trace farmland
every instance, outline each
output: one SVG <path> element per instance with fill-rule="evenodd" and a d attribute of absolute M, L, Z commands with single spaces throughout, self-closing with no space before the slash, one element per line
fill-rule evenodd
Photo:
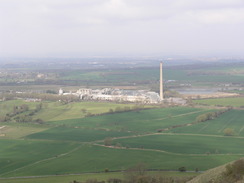
<path fill-rule="evenodd" d="M 200 109 L 184 107 L 172 107 L 174 108 L 152 109 L 145 110 L 126 112 L 128 113 L 121 113 L 90 117 L 88 118 L 77 119 L 58 121 L 50 122 L 50 124 L 62 125 L 66 125 L 75 127 L 92 128 L 97 128 L 121 131 L 128 131 L 138 133 L 142 133 L 155 132 L 160 129 L 169 127 L 175 125 L 182 124 L 186 124 L 192 122 L 194 122 L 195 118 L 199 115 L 211 111 L 215 111 L 212 109 Z"/>
<path fill-rule="evenodd" d="M 198 100 L 194 100 L 194 103 L 199 104 L 211 105 L 226 106 L 240 107 L 244 106 L 244 97 L 237 97 L 233 98 L 224 98 L 210 99 Z"/>
<path fill-rule="evenodd" d="M 54 94 L 48 94 L 45 100 L 46 91 L 56 93 L 61 86 L 66 91 L 74 91 L 80 88 L 94 88 L 111 87 L 158 90 L 158 70 L 157 66 L 149 67 L 122 67 L 111 69 L 104 68 L 100 69 L 93 68 L 85 69 L 80 68 L 64 70 L 49 70 L 45 73 L 43 78 L 27 78 L 23 85 L 13 84 L 19 82 L 20 78 L 13 78 L 9 80 L 1 79 L 0 83 L 4 84 L 1 91 L 14 89 L 23 91 L 27 88 L 31 88 L 37 91 L 45 92 L 35 96 L 44 96 L 44 100 L 33 102 L 31 96 L 20 100 L 17 93 L 5 92 L 13 97 L 5 98 L 3 92 L 0 104 L 0 182 L 8 183 L 37 182 L 69 182 L 73 180 L 84 181 L 91 178 L 101 180 L 106 180 L 112 177 L 123 177 L 121 172 L 140 163 L 144 163 L 147 169 L 160 170 L 162 175 L 187 176 L 191 173 L 179 174 L 178 169 L 183 166 L 188 171 L 204 171 L 240 158 L 244 156 L 244 131 L 243 96 L 236 98 L 226 98 L 193 100 L 190 106 L 176 106 L 166 102 L 159 105 L 134 104 L 130 103 L 125 104 L 100 101 L 47 100 L 49 96 L 58 96 Z M 209 64 L 174 66 L 166 64 L 164 74 L 166 91 L 183 86 L 190 87 L 223 87 L 227 84 L 231 86 L 230 93 L 243 84 L 243 64 L 240 63 L 236 65 L 225 64 L 221 65 Z M 215 116 L 202 121 L 197 120 L 199 116 L 218 113 L 218 111 L 224 111 Z M 42 71 L 26 70 L 24 74 L 18 76 L 26 77 L 34 75 Z M 23 179 L 24 176 L 45 176 L 43 177 Z M 29 118 L 21 121 L 23 116 Z M 231 132 L 226 134 L 226 129 Z M 118 171 L 116 174 L 111 171 Z"/>
<path fill-rule="evenodd" d="M 147 87 L 155 84 L 159 75 L 157 67 L 148 67 L 146 68 L 136 68 L 124 69 L 104 70 L 94 70 L 86 71 L 80 70 L 64 72 L 59 79 L 71 83 L 75 81 L 80 84 L 87 85 L 88 82 L 90 86 L 99 86 L 103 85 L 112 86 L 116 85 L 116 83 L 120 83 L 121 86 L 128 86 L 135 85 L 139 87 Z M 243 76 L 241 73 L 241 68 L 243 68 L 243 65 L 233 67 L 229 65 L 224 66 L 221 68 L 217 67 L 214 65 L 202 65 L 202 67 L 193 65 L 192 66 L 180 67 L 172 67 L 166 68 L 164 72 L 164 76 L 165 80 L 173 80 L 178 81 L 174 84 L 178 85 L 180 83 L 185 82 L 190 83 L 194 85 L 198 85 L 207 86 L 212 85 L 212 86 L 216 83 L 230 83 L 228 82 L 243 83 Z M 234 72 L 239 68 L 240 72 Z M 142 80 L 141 78 L 147 78 Z"/>
<path fill-rule="evenodd" d="M 235 110 L 231 110 L 212 120 L 200 123 L 195 123 L 197 116 L 210 112 L 217 111 L 216 109 L 181 107 L 170 107 L 166 108 L 147 109 L 80 118 L 69 119 L 48 121 L 43 124 L 13 123 L 1 123 L 5 126 L 0 132 L 6 135 L 1 137 L 1 147 L 6 147 L 1 149 L 1 169 L 0 176 L 5 177 L 47 175 L 57 175 L 91 172 L 102 172 L 106 169 L 111 170 L 123 170 L 143 161 L 149 169 L 177 170 L 180 166 L 186 166 L 188 170 L 206 170 L 239 158 L 243 156 L 243 136 L 243 132 L 235 133 L 235 136 L 226 137 L 220 129 L 225 126 L 240 130 L 243 126 L 242 122 L 243 116 L 242 111 Z M 104 146 L 104 139 L 109 138 L 112 140 L 112 146 Z M 100 112 L 99 108 L 91 107 L 90 111 L 94 113 L 96 110 Z M 166 131 L 158 132 L 161 128 Z M 70 106 L 71 114 L 73 108 Z M 71 106 L 79 105 L 74 103 Z M 39 111 L 36 115 L 40 115 Z M 221 143 L 224 139 L 225 143 Z M 103 104 L 99 103 L 98 106 Z"/>
<path fill-rule="evenodd" d="M 172 132 L 177 133 L 188 133 L 203 134 L 222 135 L 224 134 L 224 129 L 229 128 L 233 129 L 234 133 L 233 135 L 236 136 L 244 136 L 244 132 L 243 115 L 243 111 L 241 110 L 232 110 L 220 116 L 219 118 L 202 123 L 198 123 L 198 124 L 186 127 L 179 128 L 177 129 L 173 129 Z"/>
<path fill-rule="evenodd" d="M 244 138 L 232 138 L 220 136 L 202 135 L 192 135 L 184 134 L 186 135 L 178 134 L 165 134 L 161 135 L 146 136 L 137 138 L 116 140 L 114 143 L 119 143 L 125 147 L 138 148 L 153 149 L 160 150 L 171 153 L 180 154 L 227 154 L 231 152 L 233 154 L 240 154 L 244 155 L 243 149 L 239 148 L 244 146 Z M 225 142 L 224 144 L 221 142 Z"/>
<path fill-rule="evenodd" d="M 37 163 L 29 163 L 29 166 L 24 166 L 20 169 L 3 173 L 2 175 L 7 176 L 22 176 L 45 175 L 50 175 L 61 174 L 93 172 L 97 171 L 102 172 L 107 168 L 110 170 L 123 170 L 143 161 L 143 163 L 147 164 L 147 167 L 153 169 L 176 169 L 181 166 L 185 166 L 186 165 L 189 170 L 195 170 L 196 167 L 201 170 L 205 170 L 214 167 L 218 164 L 222 164 L 239 158 L 242 155 L 213 155 L 209 156 L 205 155 L 200 156 L 198 155 L 177 155 L 154 151 L 126 149 L 117 149 L 95 146 L 85 145 L 70 153 L 66 156 L 62 156 L 45 161 Z M 187 158 L 189 162 L 187 163 L 183 160 Z"/>
<path fill-rule="evenodd" d="M 63 87 L 68 90 L 81 86 L 86 88 L 93 87 L 130 87 L 136 89 L 152 89 L 157 91 L 158 79 L 159 75 L 158 68 L 158 61 L 153 61 L 149 64 L 139 64 L 134 67 L 129 64 L 125 64 L 120 67 L 112 68 L 98 68 L 91 65 L 87 68 L 86 68 L 88 64 L 82 64 L 82 66 L 76 66 L 72 69 L 68 69 L 59 65 L 53 70 L 34 69 L 30 65 L 28 69 L 16 66 L 19 69 L 9 68 L 8 72 L 4 69 L 0 81 L 3 86 L 1 90 L 8 90 L 12 89 L 21 91 L 26 90 L 25 85 L 28 85 L 28 89 L 32 89 L 45 91 L 49 89 L 57 92 L 59 87 Z M 238 63 L 232 64 L 224 63 L 220 65 L 219 63 L 203 63 L 183 65 L 173 65 L 167 61 L 165 64 L 164 76 L 165 80 L 175 81 L 172 83 L 166 83 L 166 87 L 181 87 L 181 84 L 190 84 L 193 86 L 205 86 L 216 87 L 216 84 L 224 85 L 226 83 L 232 83 L 240 85 L 243 81 L 243 63 Z M 42 73 L 43 78 L 38 78 L 38 74 Z"/>
<path fill-rule="evenodd" d="M 11 113 L 14 107 L 14 106 L 27 105 L 28 105 L 29 109 L 30 110 L 34 110 L 38 104 L 42 104 L 42 109 L 36 113 L 34 117 L 35 119 L 39 118 L 44 120 L 45 121 L 51 121 L 69 119 L 77 118 L 81 118 L 87 115 L 88 114 L 98 114 L 105 113 L 109 112 L 110 109 L 114 110 L 117 108 L 121 108 L 128 107 L 130 108 L 135 107 L 135 104 L 120 104 L 104 102 L 76 102 L 65 104 L 64 104 L 60 102 L 52 102 L 48 101 L 40 102 L 30 102 L 22 100 L 8 100 L 10 101 L 0 102 L 0 114 L 3 115 L 8 114 L 6 113 Z M 148 106 L 149 108 L 152 106 Z"/>

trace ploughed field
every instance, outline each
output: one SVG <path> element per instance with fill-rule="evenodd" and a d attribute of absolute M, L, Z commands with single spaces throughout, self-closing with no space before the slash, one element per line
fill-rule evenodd
<path fill-rule="evenodd" d="M 128 106 L 127 104 L 111 104 L 106 108 L 107 103 L 88 103 L 79 104 L 78 103 L 68 104 L 71 107 L 63 106 L 58 107 L 65 109 L 67 116 L 62 119 L 55 117 L 43 124 L 5 122 L 0 123 L 0 177 L 30 176 L 72 174 L 90 172 L 104 172 L 105 168 L 111 171 L 120 170 L 124 170 L 138 163 L 145 163 L 148 169 L 178 170 L 178 168 L 184 166 L 188 170 L 206 170 L 226 163 L 237 159 L 244 156 L 244 126 L 243 122 L 244 116 L 243 111 L 239 110 L 231 110 L 224 113 L 214 119 L 203 122 L 197 122 L 196 119 L 199 115 L 218 111 L 218 109 L 179 107 L 144 109 L 138 109 L 134 108 L 130 111 L 118 111 L 113 113 L 94 116 L 84 117 L 74 115 L 73 120 L 69 114 L 76 113 L 87 106 L 87 109 L 94 114 L 99 113 L 106 112 L 111 108 L 115 109 L 118 105 L 122 108 Z M 45 110 L 49 109 L 48 116 L 54 116 L 51 111 L 58 112 L 50 106 L 59 105 L 53 103 L 37 112 L 33 117 L 44 116 Z M 227 137 L 225 131 L 228 127 L 234 132 Z"/>

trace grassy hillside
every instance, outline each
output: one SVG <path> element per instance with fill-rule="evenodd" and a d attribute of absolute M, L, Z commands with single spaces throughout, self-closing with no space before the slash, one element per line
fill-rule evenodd
<path fill-rule="evenodd" d="M 236 183 L 242 183 L 244 180 L 244 160 L 243 158 L 227 164 L 211 169 L 189 181 L 186 183 L 210 183 L 208 182 L 217 183 L 224 183 L 222 182 L 229 183 L 227 182 Z"/>

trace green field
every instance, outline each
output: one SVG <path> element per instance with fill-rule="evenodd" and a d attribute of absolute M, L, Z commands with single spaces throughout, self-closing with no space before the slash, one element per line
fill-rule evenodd
<path fill-rule="evenodd" d="M 231 110 L 223 114 L 218 118 L 213 120 L 207 121 L 203 123 L 199 123 L 191 126 L 188 126 L 180 128 L 172 129 L 171 131 L 175 133 L 181 133 L 200 134 L 205 134 L 220 135 L 224 135 L 224 132 L 223 132 L 226 128 L 230 128 L 234 130 L 234 134 L 233 134 L 235 137 L 242 136 L 243 138 L 244 134 L 244 122 L 243 124 L 244 117 L 243 110 Z"/>
<path fill-rule="evenodd" d="M 132 132 L 136 133 L 140 133 L 157 132 L 157 130 L 171 127 L 172 126 L 180 124 L 185 124 L 190 123 L 195 121 L 195 119 L 198 115 L 212 111 L 216 111 L 212 109 L 200 109 L 185 107 L 172 107 L 174 108 L 152 109 L 144 110 L 121 113 L 111 114 L 107 115 L 97 116 L 86 118 L 76 119 L 50 122 L 50 124 L 61 125 L 65 125 L 75 127 L 79 127 L 95 129 L 106 129 L 111 130 Z"/>
<path fill-rule="evenodd" d="M 11 172 L 20 169 L 20 170 L 25 167 L 36 163 L 40 161 L 44 161 L 52 159 L 62 155 L 63 154 L 71 151 L 79 146 L 78 144 L 61 142 L 51 142 L 53 141 L 46 142 L 42 141 L 18 140 L 0 140 L 0 147 L 1 145 L 0 154 L 1 154 L 0 159 L 1 168 L 0 171 L 0 176 L 4 176 L 7 172 Z"/>
<path fill-rule="evenodd" d="M 228 153 L 235 154 L 240 154 L 244 156 L 244 150 L 239 147 L 244 147 L 244 138 L 232 138 L 224 136 L 220 136 L 218 137 L 209 135 L 209 136 L 190 135 L 190 134 L 185 135 L 179 134 L 161 134 L 163 135 L 144 136 L 136 138 L 131 138 L 115 140 L 113 144 L 119 143 L 124 147 L 144 149 L 161 150 L 169 153 L 182 154 L 230 154 Z"/>
<path fill-rule="evenodd" d="M 129 136 L 133 133 L 125 132 L 112 131 L 102 130 L 86 129 L 78 128 L 58 127 L 55 128 L 52 128 L 44 131 L 27 136 L 27 138 L 34 139 L 43 139 L 61 141 L 72 141 L 85 142 L 89 142 L 93 141 L 102 140 L 106 138 L 107 137 L 112 137 Z"/>
<path fill-rule="evenodd" d="M 193 99 L 194 103 L 199 104 L 211 105 L 228 106 L 239 107 L 244 106 L 244 97 L 237 97 L 233 98 L 224 98 L 210 99 L 194 100 Z"/>
<path fill-rule="evenodd" d="M 200 123 L 195 123 L 197 116 L 210 112 L 217 111 L 217 109 L 182 107 L 176 107 L 149 109 L 109 114 L 82 118 L 78 117 L 71 119 L 72 113 L 78 107 L 78 111 L 87 104 L 88 108 L 92 113 L 106 111 L 111 107 L 116 107 L 118 104 L 97 103 L 86 102 L 82 103 L 72 103 L 68 113 L 63 114 L 63 120 L 58 120 L 55 118 L 43 124 L 19 123 L 1 123 L 0 134 L 6 134 L 0 137 L 0 153 L 0 177 L 7 177 L 76 174 L 91 172 L 103 172 L 107 168 L 110 170 L 123 170 L 133 166 L 139 163 L 145 163 L 149 169 L 179 170 L 178 168 L 184 166 L 189 170 L 206 170 L 229 162 L 244 156 L 243 141 L 243 112 L 238 110 L 231 110 L 212 120 Z M 54 116 L 50 107 L 58 104 L 50 102 L 45 108 L 46 103 L 43 103 L 43 109 L 35 115 L 44 115 L 44 111 L 50 109 L 49 117 Z M 224 128 L 233 128 L 235 132 L 234 136 L 226 137 L 223 133 Z M 103 146 L 104 140 L 108 137 L 113 138 L 113 146 Z M 163 133 L 158 133 L 158 130 L 164 130 Z M 16 182 L 20 182 L 24 179 L 17 179 Z M 46 180 L 54 179 L 57 177 L 51 177 Z M 9 183 L 15 180 L 8 179 Z M 10 102 L 4 105 L 10 105 Z"/>
<path fill-rule="evenodd" d="M 41 131 L 46 130 L 50 128 L 50 126 L 45 125 L 29 124 L 25 124 L 3 123 L 2 126 L 0 122 L 0 127 L 5 127 L 0 130 L 0 139 L 20 139 L 26 136 L 27 135 L 36 133 Z"/>
<path fill-rule="evenodd" d="M 45 121 L 51 121 L 69 119 L 77 118 L 81 118 L 87 115 L 88 114 L 98 114 L 105 113 L 109 112 L 110 109 L 114 110 L 117 108 L 122 108 L 122 109 L 126 107 L 132 108 L 136 106 L 135 104 L 120 104 L 105 102 L 74 102 L 66 104 L 64 104 L 61 102 L 46 102 L 48 101 L 40 102 L 30 102 L 22 100 L 10 100 L 8 101 L 0 102 L 0 115 L 4 115 L 13 111 L 14 106 L 28 105 L 30 111 L 35 109 L 37 105 L 41 103 L 42 105 L 42 109 L 36 113 L 33 117 L 35 119 L 39 118 Z M 153 107 L 151 106 L 147 106 L 148 108 Z"/>
<path fill-rule="evenodd" d="M 104 67 L 99 68 L 92 65 L 66 63 L 65 65 L 51 64 L 47 70 L 39 70 L 47 67 L 35 64 L 14 67 L 2 69 L 0 81 L 1 85 L 0 120 L 0 183 L 68 183 L 74 180 L 83 181 L 90 179 L 106 180 L 113 177 L 124 178 L 123 173 L 114 173 L 110 171 L 122 171 L 144 162 L 147 169 L 160 169 L 166 171 L 159 174 L 166 176 L 191 176 L 197 174 L 188 172 L 184 173 L 177 172 L 180 167 L 185 167 L 189 171 L 204 171 L 235 160 L 244 157 L 244 114 L 242 109 L 244 105 L 244 97 L 197 100 L 193 100 L 195 107 L 183 106 L 162 108 L 163 105 L 149 105 L 127 104 L 96 101 L 69 102 L 67 98 L 63 101 L 54 98 L 58 95 L 49 96 L 52 101 L 46 101 L 48 94 L 57 92 L 59 88 L 63 88 L 66 92 L 76 90 L 80 88 L 90 88 L 94 89 L 107 87 L 128 89 L 148 89 L 152 91 L 158 91 L 159 68 L 155 61 L 147 63 L 141 60 L 134 65 L 130 64 L 119 64 L 120 66 L 112 69 L 108 69 L 110 62 L 105 62 Z M 233 92 L 237 89 L 243 89 L 244 80 L 244 67 L 243 63 L 230 64 L 225 61 L 221 62 L 195 63 L 190 64 L 185 60 L 179 60 L 176 65 L 167 62 L 164 66 L 164 85 L 167 90 L 189 87 L 219 87 L 224 89 L 226 84 L 230 85 L 229 91 Z M 221 106 L 230 106 L 235 107 L 213 119 L 202 122 L 197 121 L 197 116 L 220 110 Z M 34 98 L 42 95 L 43 102 L 34 102 L 14 99 L 23 95 L 14 91 L 21 91 L 28 99 L 30 90 L 43 93 L 30 95 Z M 224 133 L 226 129 L 231 129 L 233 133 L 228 136 Z M 27 116 L 29 120 L 23 121 L 17 120 Z M 44 78 L 38 78 L 36 74 L 44 74 Z M 22 107 L 27 105 L 29 109 L 21 111 Z M 37 118 L 42 120 L 38 124 Z M 103 173 L 108 169 L 110 173 Z M 243 94 L 242 90 L 237 92 Z M 41 103 L 41 108 L 37 110 Z M 106 144 L 106 140 L 111 142 Z"/>
<path fill-rule="evenodd" d="M 200 155 L 176 155 L 167 153 L 144 150 L 118 149 L 108 148 L 104 147 L 94 146 L 85 145 L 80 147 L 79 149 L 68 154 L 68 155 L 55 158 L 48 161 L 45 161 L 27 166 L 13 172 L 5 172 L 4 176 L 10 176 L 8 177 L 19 176 L 49 175 L 91 172 L 103 171 L 107 168 L 110 170 L 123 170 L 130 167 L 142 162 L 146 164 L 148 168 L 171 170 L 176 170 L 182 166 L 186 166 L 188 170 L 195 170 L 196 167 L 200 170 L 205 170 L 214 167 L 218 164 L 223 164 L 227 162 L 232 161 L 243 156 L 240 155 Z"/>

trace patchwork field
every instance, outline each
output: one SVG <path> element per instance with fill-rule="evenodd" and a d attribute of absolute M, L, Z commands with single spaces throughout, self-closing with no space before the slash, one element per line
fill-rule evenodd
<path fill-rule="evenodd" d="M 175 125 L 185 124 L 189 123 L 194 122 L 198 115 L 213 111 L 217 111 L 212 109 L 200 109 L 185 107 L 172 107 L 174 108 L 152 109 L 144 110 L 121 113 L 111 114 L 99 116 L 95 116 L 87 118 L 75 119 L 59 121 L 50 122 L 50 124 L 71 126 L 72 127 L 77 127 L 97 129 L 104 129 L 120 131 L 124 131 L 138 133 L 142 133 L 157 132 L 157 130 L 168 128 Z"/>
<path fill-rule="evenodd" d="M 243 123 L 244 115 L 242 111 L 236 110 L 231 110 L 214 119 L 203 122 L 197 122 L 196 118 L 200 115 L 218 111 L 217 109 L 180 107 L 160 108 L 139 110 L 87 117 L 71 119 L 72 113 L 74 114 L 87 105 L 87 109 L 92 113 L 106 111 L 112 107 L 116 108 L 119 104 L 111 104 L 106 106 L 107 103 L 84 103 L 78 104 L 72 104 L 68 113 L 64 113 L 62 121 L 54 117 L 49 121 L 42 124 L 20 123 L 1 123 L 0 134 L 6 134 L 0 137 L 0 153 L 0 177 L 15 177 L 28 176 L 51 175 L 77 174 L 89 172 L 104 172 L 106 168 L 110 171 L 119 170 L 124 170 L 139 163 L 145 163 L 149 169 L 178 170 L 178 168 L 183 166 L 190 170 L 206 170 L 229 162 L 235 160 L 244 156 L 244 144 Z M 235 133 L 230 136 L 226 136 L 222 131 L 226 128 L 232 128 Z M 48 117 L 55 116 L 44 107 L 37 115 L 44 115 L 46 109 Z M 0 179 L 0 183 L 6 181 L 10 182 L 15 180 Z M 57 105 L 51 102 L 48 106 Z M 16 182 L 21 182 L 21 179 L 17 179 Z M 76 110 L 70 110 L 73 108 L 80 108 Z M 109 139 L 108 145 L 105 142 Z"/>
<path fill-rule="evenodd" d="M 5 172 L 0 175 L 5 176 L 11 176 L 9 177 L 18 176 L 50 175 L 61 174 L 79 173 L 90 172 L 103 172 L 107 168 L 110 170 L 123 170 L 133 166 L 141 162 L 145 163 L 147 166 L 147 168 L 154 169 L 176 170 L 182 166 L 186 166 L 188 170 L 195 170 L 196 167 L 200 170 L 205 170 L 216 166 L 216 164 L 223 164 L 227 162 L 232 161 L 241 157 L 241 155 L 210 155 L 212 156 L 204 155 L 177 155 L 161 152 L 146 150 L 122 149 L 118 149 L 103 147 L 85 145 L 70 153 L 66 156 L 62 156 L 45 161 L 37 163 L 30 163 L 29 166 L 24 166 L 20 169 L 13 171 Z"/>

